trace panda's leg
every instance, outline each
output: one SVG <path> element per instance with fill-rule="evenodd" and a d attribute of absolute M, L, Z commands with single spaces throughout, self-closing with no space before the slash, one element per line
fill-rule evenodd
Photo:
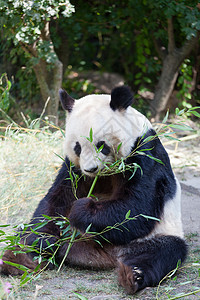
<path fill-rule="evenodd" d="M 128 293 L 134 293 L 148 286 L 155 286 L 171 271 L 176 268 L 179 261 L 182 262 L 185 260 L 187 253 L 187 246 L 184 240 L 178 237 L 174 236 L 158 236 L 153 238 L 144 240 L 137 241 L 133 241 L 128 247 L 123 250 L 119 254 L 118 263 L 119 261 L 118 276 L 119 284 L 125 288 Z"/>
<path fill-rule="evenodd" d="M 106 269 L 115 268 L 117 265 L 117 259 L 116 252 L 117 254 L 116 248 L 111 245 L 105 245 L 102 247 L 97 243 L 94 241 L 82 241 L 78 242 L 75 242 L 72 246 L 65 261 L 65 264 L 82 267 L 86 267 L 98 269 Z M 63 245 L 59 251 L 58 258 L 58 262 L 62 261 L 68 247 L 67 243 Z"/>

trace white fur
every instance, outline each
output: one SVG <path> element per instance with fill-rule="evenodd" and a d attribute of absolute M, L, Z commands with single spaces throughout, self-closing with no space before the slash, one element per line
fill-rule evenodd
<path fill-rule="evenodd" d="M 183 237 L 183 233 L 181 217 L 181 189 L 180 184 L 176 178 L 177 188 L 176 193 L 173 199 L 168 200 L 166 204 L 165 205 L 163 214 L 160 221 L 155 228 L 155 229 L 151 235 L 161 234 L 164 235 L 173 235 L 181 237 Z"/>
<path fill-rule="evenodd" d="M 64 145 L 64 152 L 75 165 L 81 168 L 82 172 L 84 172 L 88 175 L 92 176 L 83 170 L 87 170 L 97 166 L 99 168 L 103 167 L 101 161 L 113 161 L 113 153 L 116 152 L 117 146 L 122 143 L 119 153 L 119 157 L 125 157 L 129 154 L 136 139 L 144 134 L 148 129 L 152 127 L 150 123 L 145 116 L 140 113 L 136 110 L 129 106 L 126 110 L 120 110 L 113 111 L 110 106 L 110 102 L 111 98 L 110 95 L 89 95 L 87 96 L 75 101 L 72 111 L 68 114 L 66 122 L 66 137 Z M 89 137 L 91 127 L 93 132 L 93 144 L 97 144 L 98 141 L 105 141 L 110 146 L 112 150 L 110 154 L 106 156 L 101 153 L 97 154 L 94 148 L 86 138 Z M 74 147 L 77 141 L 79 142 L 82 148 L 80 158 L 77 157 L 74 151 Z"/>

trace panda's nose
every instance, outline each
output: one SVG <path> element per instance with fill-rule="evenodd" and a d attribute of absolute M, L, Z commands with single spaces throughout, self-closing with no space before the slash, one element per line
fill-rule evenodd
<path fill-rule="evenodd" d="M 91 173 L 95 173 L 97 171 L 98 167 L 94 167 L 90 169 L 84 169 L 85 172 Z"/>

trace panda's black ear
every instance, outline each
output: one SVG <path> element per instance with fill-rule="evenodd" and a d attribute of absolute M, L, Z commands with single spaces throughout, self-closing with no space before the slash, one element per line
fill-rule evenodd
<path fill-rule="evenodd" d="M 121 86 L 114 88 L 111 92 L 111 99 L 110 106 L 114 111 L 118 109 L 118 110 L 122 110 L 127 109 L 128 106 L 132 105 L 133 101 L 133 96 L 131 92 L 129 87 L 127 86 Z"/>
<path fill-rule="evenodd" d="M 68 95 L 68 94 L 64 89 L 60 89 L 59 92 L 60 99 L 63 109 L 69 111 L 67 112 L 71 112 L 75 101 L 72 97 Z"/>

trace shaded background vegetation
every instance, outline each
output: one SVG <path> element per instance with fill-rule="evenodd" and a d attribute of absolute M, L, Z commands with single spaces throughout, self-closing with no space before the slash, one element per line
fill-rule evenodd
<path fill-rule="evenodd" d="M 1 78 L 0 96 L 1 100 L 0 108 L 3 120 L 7 118 L 6 114 L 16 120 L 22 110 L 33 119 L 40 115 L 46 103 L 46 112 L 49 116 L 50 121 L 57 123 L 59 110 L 58 101 L 58 89 L 62 86 L 74 97 L 79 97 L 91 92 L 109 92 L 113 85 L 124 82 L 130 86 L 135 94 L 137 108 L 143 112 L 157 119 L 169 107 L 173 108 L 177 106 L 181 108 L 199 105 L 200 101 L 200 38 L 200 3 L 196 0 L 174 0 L 170 1 L 164 0 L 129 0 L 123 1 L 106 0 L 100 1 L 66 0 L 38 1 L 0 0 L 0 9 L 1 38 L 0 51 L 0 74 L 4 74 Z M 113 78 L 109 73 L 114 73 Z"/>

